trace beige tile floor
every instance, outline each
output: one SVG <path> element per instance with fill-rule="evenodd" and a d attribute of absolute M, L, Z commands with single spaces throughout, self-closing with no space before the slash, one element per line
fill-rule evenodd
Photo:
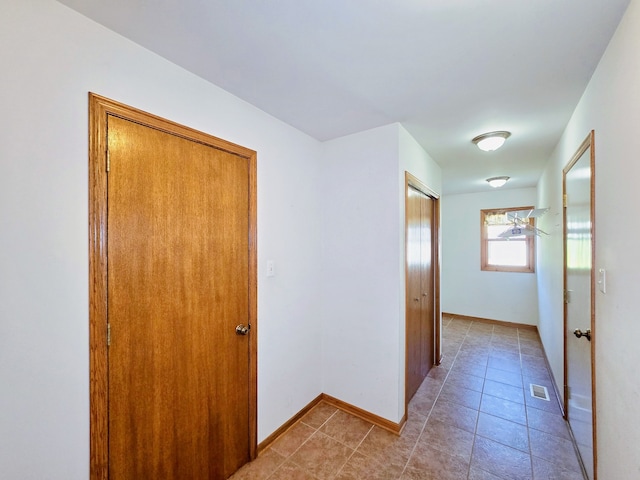
<path fill-rule="evenodd" d="M 408 421 L 400 437 L 322 402 L 316 406 L 258 457 L 235 474 L 232 480 L 396 480 L 450 479 L 455 480 L 531 479 L 584 480 L 567 427 L 555 397 L 540 341 L 536 331 L 445 317 L 443 321 L 443 365 L 433 368 L 410 403 Z M 532 398 L 529 392 L 529 383 L 546 386 L 552 398 L 548 401 Z"/>

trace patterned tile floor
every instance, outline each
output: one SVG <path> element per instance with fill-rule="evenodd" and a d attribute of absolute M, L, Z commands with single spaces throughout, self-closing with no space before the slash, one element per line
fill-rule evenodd
<path fill-rule="evenodd" d="M 443 321 L 443 365 L 433 368 L 410 403 L 408 421 L 401 435 L 397 436 L 322 402 L 316 406 L 258 457 L 235 474 L 232 480 L 427 480 L 464 480 L 523 479 L 584 480 L 567 427 L 555 397 L 539 337 L 535 331 L 446 317 Z M 528 391 L 530 383 L 547 386 L 552 401 L 533 398 Z"/>

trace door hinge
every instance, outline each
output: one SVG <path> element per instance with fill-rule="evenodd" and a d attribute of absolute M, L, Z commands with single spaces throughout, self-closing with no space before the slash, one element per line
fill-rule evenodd
<path fill-rule="evenodd" d="M 107 346 L 110 346 L 111 342 L 111 328 L 109 322 L 107 325 Z"/>
<path fill-rule="evenodd" d="M 106 157 L 106 171 L 109 172 L 110 170 L 110 153 L 108 149 L 107 148 Z"/>
<path fill-rule="evenodd" d="M 565 304 L 569 304 L 570 302 L 570 292 L 566 290 L 564 292 L 564 302 Z"/>

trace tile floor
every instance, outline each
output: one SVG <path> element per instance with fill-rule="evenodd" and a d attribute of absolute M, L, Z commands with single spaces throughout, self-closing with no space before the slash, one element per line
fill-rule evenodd
<path fill-rule="evenodd" d="M 539 337 L 535 331 L 446 317 L 443 321 L 443 365 L 433 368 L 410 403 L 408 421 L 401 435 L 397 436 L 322 402 L 316 406 L 258 457 L 235 474 L 232 480 L 394 480 L 450 479 L 455 480 L 529 479 L 584 480 L 570 436 L 555 397 Z M 546 386 L 552 398 L 548 401 L 532 398 L 529 392 L 530 382 Z"/>

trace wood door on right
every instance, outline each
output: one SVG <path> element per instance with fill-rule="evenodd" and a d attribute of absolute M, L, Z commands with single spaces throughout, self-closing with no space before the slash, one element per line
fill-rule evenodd
<path fill-rule="evenodd" d="M 595 321 L 594 222 L 594 166 L 593 133 L 591 133 L 563 172 L 564 200 L 564 239 L 565 257 L 564 261 L 565 291 L 565 410 L 588 480 L 596 479 L 595 434 L 595 348 L 596 336 Z"/>
<path fill-rule="evenodd" d="M 406 403 L 412 398 L 434 363 L 434 298 L 433 241 L 434 200 L 422 192 L 410 186 L 408 190 L 406 202 L 406 230 L 407 240 L 406 247 L 407 289 L 406 336 L 407 360 Z"/>

